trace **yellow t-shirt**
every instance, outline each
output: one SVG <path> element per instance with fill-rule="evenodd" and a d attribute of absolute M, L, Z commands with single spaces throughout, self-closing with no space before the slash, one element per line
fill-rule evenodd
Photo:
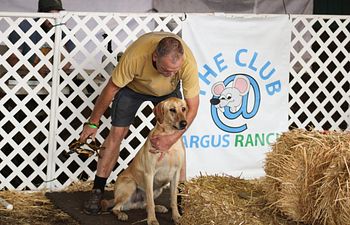
<path fill-rule="evenodd" d="M 153 32 L 145 34 L 139 38 L 127 48 L 113 72 L 112 75 L 112 80 L 114 84 L 121 88 L 126 86 L 138 93 L 155 96 L 163 96 L 169 94 L 175 90 L 176 86 L 181 79 L 183 94 L 185 98 L 191 98 L 197 96 L 199 93 L 199 84 L 197 63 L 190 49 L 179 36 L 171 33 L 161 32 Z M 159 73 L 154 67 L 152 63 L 152 54 L 155 50 L 157 45 L 162 38 L 171 36 L 174 37 L 181 41 L 184 49 L 184 62 L 181 68 L 174 76 L 166 77 Z"/>

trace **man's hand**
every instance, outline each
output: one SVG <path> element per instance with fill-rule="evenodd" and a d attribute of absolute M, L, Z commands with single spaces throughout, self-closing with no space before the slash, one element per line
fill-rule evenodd
<path fill-rule="evenodd" d="M 178 139 L 178 134 L 173 134 L 169 135 L 153 135 L 150 139 L 151 143 L 153 148 L 150 149 L 151 154 L 152 153 L 167 152 L 170 148 Z"/>
<path fill-rule="evenodd" d="M 85 143 L 87 139 L 91 138 L 94 142 L 95 141 L 95 137 L 98 129 L 96 128 L 91 128 L 90 126 L 86 125 L 84 125 L 82 133 L 80 135 L 80 142 Z"/>
<path fill-rule="evenodd" d="M 95 123 L 99 124 L 98 123 L 101 117 L 108 107 L 112 101 L 113 98 L 120 89 L 120 88 L 115 85 L 112 80 L 112 78 L 110 78 L 108 82 L 102 91 L 96 102 L 93 110 L 90 117 L 89 121 Z M 80 135 L 80 140 L 81 142 L 85 142 L 88 138 L 91 138 L 94 142 L 97 131 L 97 128 L 91 127 L 89 125 L 85 124 L 82 132 Z"/>

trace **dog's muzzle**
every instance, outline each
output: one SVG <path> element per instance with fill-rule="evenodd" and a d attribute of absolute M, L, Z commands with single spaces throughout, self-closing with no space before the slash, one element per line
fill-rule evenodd
<path fill-rule="evenodd" d="M 181 130 L 182 130 L 186 128 L 187 124 L 187 121 L 185 120 L 183 120 L 179 122 L 179 127 L 176 129 Z"/>

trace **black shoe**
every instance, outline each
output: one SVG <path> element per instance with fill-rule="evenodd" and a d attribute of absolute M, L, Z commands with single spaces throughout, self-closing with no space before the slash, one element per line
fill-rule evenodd
<path fill-rule="evenodd" d="M 180 183 L 178 186 L 177 204 L 179 213 L 181 215 L 183 215 L 184 211 L 183 206 L 184 205 L 183 198 L 184 189 L 185 187 L 184 188 L 184 183 Z"/>
<path fill-rule="evenodd" d="M 102 191 L 99 189 L 93 189 L 88 200 L 84 202 L 83 211 L 85 214 L 92 215 L 97 215 L 101 213 L 101 202 L 103 195 Z"/>
<path fill-rule="evenodd" d="M 183 207 L 183 199 L 181 198 L 184 198 L 180 195 L 178 195 L 177 198 L 177 205 L 179 214 L 182 216 L 184 212 Z"/>

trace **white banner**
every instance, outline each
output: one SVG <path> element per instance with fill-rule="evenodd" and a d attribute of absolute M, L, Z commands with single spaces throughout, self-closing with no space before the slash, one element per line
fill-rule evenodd
<path fill-rule="evenodd" d="M 200 107 L 197 117 L 183 138 L 187 151 L 187 176 L 191 178 L 203 174 L 227 174 L 244 178 L 256 178 L 264 175 L 264 160 L 266 152 L 271 149 L 270 145 L 274 142 L 280 133 L 288 130 L 288 88 L 291 23 L 286 15 L 266 18 L 242 17 L 229 18 L 222 16 L 209 16 L 189 15 L 183 26 L 183 37 L 193 51 L 198 64 L 201 89 L 200 98 Z"/>

